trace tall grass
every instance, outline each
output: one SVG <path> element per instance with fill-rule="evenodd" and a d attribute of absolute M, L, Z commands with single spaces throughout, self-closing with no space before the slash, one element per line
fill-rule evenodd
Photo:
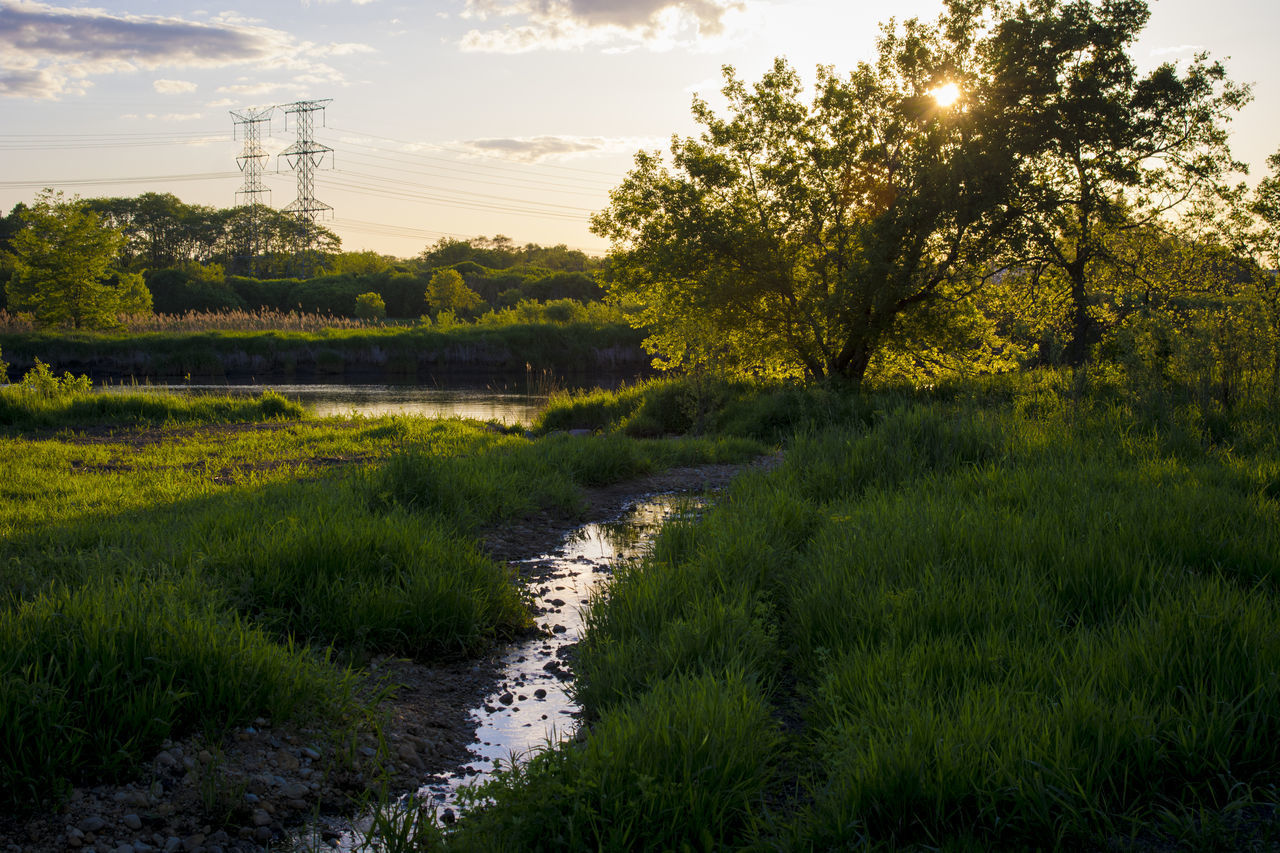
<path fill-rule="evenodd" d="M 166 413 L 160 431 L 45 435 L 0 436 L 0 803 L 13 809 L 56 800 L 70 783 L 126 777 L 166 739 L 200 728 L 214 732 L 261 714 L 276 719 L 313 712 L 332 720 L 354 712 L 351 666 L 372 652 L 389 652 L 425 660 L 473 655 L 529 626 L 527 608 L 506 567 L 481 554 L 473 535 L 483 527 L 550 509 L 569 513 L 581 506 L 580 485 L 605 483 L 675 463 L 748 458 L 763 448 L 747 441 L 635 442 L 621 437 L 532 439 L 502 434 L 473 422 L 398 417 L 341 424 L 304 418 L 270 430 L 202 430 L 198 426 L 236 416 L 228 401 L 204 400 L 205 408 L 181 410 L 181 399 L 147 395 Z M 108 414 L 107 428 L 134 423 L 114 407 L 94 408 L 117 397 L 78 390 L 49 398 L 55 403 Z M 23 396 L 24 424 L 40 423 L 41 408 Z M 57 410 L 47 424 L 86 423 Z M 259 414 L 269 399 L 246 410 Z"/>
<path fill-rule="evenodd" d="M 1133 401 L 1105 385 L 1083 390 L 1049 376 L 919 391 L 890 390 L 843 402 L 820 390 L 808 404 L 781 469 L 740 479 L 724 500 L 698 520 L 667 526 L 648 560 L 622 569 L 593 606 L 576 664 L 578 697 L 597 721 L 583 740 L 538 759 L 485 790 L 496 799 L 456 841 L 464 847 L 502 827 L 516 839 L 526 826 L 561 832 L 576 819 L 556 804 L 587 802 L 594 792 L 584 756 L 612 749 L 611 719 L 627 718 L 641 731 L 670 724 L 648 697 L 677 683 L 732 683 L 756 705 L 793 724 L 781 740 L 762 736 L 753 758 L 764 784 L 747 810 L 762 821 L 704 813 L 705 823 L 668 830 L 654 822 L 623 845 L 680 848 L 846 849 L 853 846 L 1101 849 L 1134 837 L 1156 845 L 1169 842 L 1169 827 L 1223 826 L 1211 817 L 1269 800 L 1280 764 L 1280 631 L 1280 448 L 1270 411 L 1236 411 L 1224 422 L 1210 422 L 1197 406 Z M 659 769 L 618 748 L 616 772 L 627 779 L 627 814 L 677 813 L 697 792 L 646 781 L 672 777 L 697 746 L 683 743 L 674 753 L 653 749 Z M 701 697 L 696 731 L 712 741 L 737 729 Z M 803 393 L 765 389 L 756 400 Z M 604 413 L 611 400 L 587 398 L 590 405 Z M 734 416 L 753 431 L 767 421 Z M 554 799 L 536 794 L 549 782 Z"/>

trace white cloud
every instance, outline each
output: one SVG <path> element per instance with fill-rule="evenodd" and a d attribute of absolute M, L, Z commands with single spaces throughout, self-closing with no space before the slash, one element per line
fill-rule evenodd
<path fill-rule="evenodd" d="M 1188 44 L 1182 45 L 1172 46 L 1160 48 L 1155 48 L 1150 51 L 1151 56 L 1163 56 L 1179 54 L 1192 54 L 1206 50 L 1202 45 Z"/>
<path fill-rule="evenodd" d="M 570 50 L 597 46 L 615 53 L 640 46 L 655 50 L 669 50 L 675 47 L 712 47 L 723 41 L 732 41 L 743 30 L 741 18 L 754 5 L 745 0 L 468 0 L 463 17 L 485 22 L 495 19 L 506 21 L 502 26 L 472 29 L 459 42 L 464 51 L 518 53 L 540 50 Z"/>
<path fill-rule="evenodd" d="M 196 83 L 187 81 L 164 79 L 158 79 L 153 82 L 153 87 L 156 92 L 162 94 L 178 94 L 194 92 L 198 88 Z"/>
<path fill-rule="evenodd" d="M 564 135 L 543 135 L 532 137 L 510 137 L 475 139 L 452 143 L 450 147 L 461 148 L 476 155 L 495 156 L 527 162 L 535 162 L 550 159 L 565 159 L 584 155 L 621 152 L 631 153 L 641 148 L 653 148 L 658 140 L 627 137 L 588 137 Z"/>
<path fill-rule="evenodd" d="M 196 113 L 174 113 L 166 114 L 162 119 L 163 121 L 182 122 L 203 119 L 203 113 Z"/>
<path fill-rule="evenodd" d="M 95 77 L 108 74 L 166 68 L 220 68 L 253 62 L 261 70 L 307 71 L 341 84 L 342 74 L 327 65 L 303 58 L 307 55 L 344 56 L 367 51 L 363 46 L 351 44 L 318 45 L 298 42 L 286 32 L 265 27 L 255 20 L 228 13 L 218 14 L 205 23 L 170 16 L 115 14 L 101 9 L 61 7 L 28 0 L 0 0 L 0 96 L 50 99 L 86 92 Z"/>

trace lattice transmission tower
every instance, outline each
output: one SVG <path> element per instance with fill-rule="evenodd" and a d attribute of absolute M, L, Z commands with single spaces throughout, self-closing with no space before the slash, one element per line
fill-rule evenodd
<path fill-rule="evenodd" d="M 236 207 L 248 207 L 246 243 L 243 247 L 246 257 L 243 261 L 251 270 L 263 246 L 261 209 L 269 204 L 271 190 L 263 183 L 263 173 L 270 156 L 262 144 L 262 126 L 266 124 L 269 133 L 274 106 L 229 111 L 234 120 L 233 138 L 243 137 L 243 150 L 237 157 L 237 163 L 244 176 L 242 188 L 236 192 Z"/>
<path fill-rule="evenodd" d="M 262 179 L 264 168 L 270 157 L 262 145 L 261 125 L 270 123 L 275 106 L 229 111 L 235 121 L 234 137 L 242 137 L 244 145 L 241 154 L 236 158 L 239 168 L 244 174 L 243 187 L 235 193 L 237 206 L 263 204 L 269 200 L 270 189 L 265 186 Z"/>
<path fill-rule="evenodd" d="M 331 206 L 317 200 L 314 196 L 314 171 L 319 168 L 326 154 L 331 154 L 334 149 L 316 142 L 314 138 L 314 114 L 322 111 L 332 99 L 296 101 L 279 107 L 286 115 L 286 129 L 289 114 L 294 115 L 297 141 L 277 156 L 286 158 L 290 170 L 297 171 L 298 197 L 283 209 L 310 223 L 315 223 L 318 214 L 333 210 Z"/>

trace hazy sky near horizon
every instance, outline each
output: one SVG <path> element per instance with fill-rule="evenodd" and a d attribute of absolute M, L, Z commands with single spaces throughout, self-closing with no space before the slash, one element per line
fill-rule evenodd
<path fill-rule="evenodd" d="M 872 56 L 879 22 L 890 16 L 933 18 L 942 8 L 938 0 L 873 3 L 856 0 L 427 0 L 296 0 L 289 2 L 114 0 L 52 3 L 0 0 L 0 209 L 31 199 L 45 185 L 86 197 L 172 192 L 186 202 L 231 207 L 242 182 L 231 110 L 311 99 L 332 99 L 316 124 L 316 140 L 335 149 L 315 178 L 314 196 L 334 209 L 325 224 L 341 236 L 345 248 L 411 257 L 442 236 L 506 235 L 518 242 L 561 243 L 598 253 L 608 246 L 588 231 L 588 219 L 628 169 L 636 149 L 665 147 L 671 135 L 696 132 L 689 108 L 693 93 L 715 96 L 723 63 L 753 81 L 780 54 L 809 77 L 818 63 L 844 70 Z M 1253 85 L 1255 99 L 1232 124 L 1234 153 L 1251 165 L 1253 180 L 1264 172 L 1266 156 L 1280 148 L 1280 64 L 1274 47 L 1280 12 L 1274 0 L 1154 0 L 1150 22 L 1133 55 L 1144 68 L 1204 51 L 1225 61 L 1232 80 Z M 273 155 L 266 176 L 273 207 L 284 207 L 298 195 L 295 176 Z M 294 123 L 278 111 L 264 146 L 274 155 L 294 142 Z"/>

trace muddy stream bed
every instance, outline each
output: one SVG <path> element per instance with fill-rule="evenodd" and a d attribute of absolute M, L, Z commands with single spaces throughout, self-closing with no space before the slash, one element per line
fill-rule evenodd
<path fill-rule="evenodd" d="M 596 591 L 621 563 L 641 558 L 666 520 L 697 513 L 707 502 L 703 494 L 669 492 L 644 496 L 613 519 L 586 524 L 569 532 L 554 550 L 518 562 L 518 570 L 532 593 L 537 635 L 506 648 L 496 661 L 496 681 L 481 703 L 469 710 L 475 733 L 464 764 L 426 781 L 415 791 L 405 793 L 399 800 L 415 808 L 423 806 L 450 823 L 463 813 L 458 792 L 487 780 L 496 764 L 511 762 L 576 734 L 581 707 L 571 697 L 572 665 L 576 647 L 583 635 L 586 611 Z M 295 839 L 295 850 L 360 849 L 370 841 L 370 816 L 350 822 L 340 819 L 325 820 L 319 833 L 316 826 Z"/>

